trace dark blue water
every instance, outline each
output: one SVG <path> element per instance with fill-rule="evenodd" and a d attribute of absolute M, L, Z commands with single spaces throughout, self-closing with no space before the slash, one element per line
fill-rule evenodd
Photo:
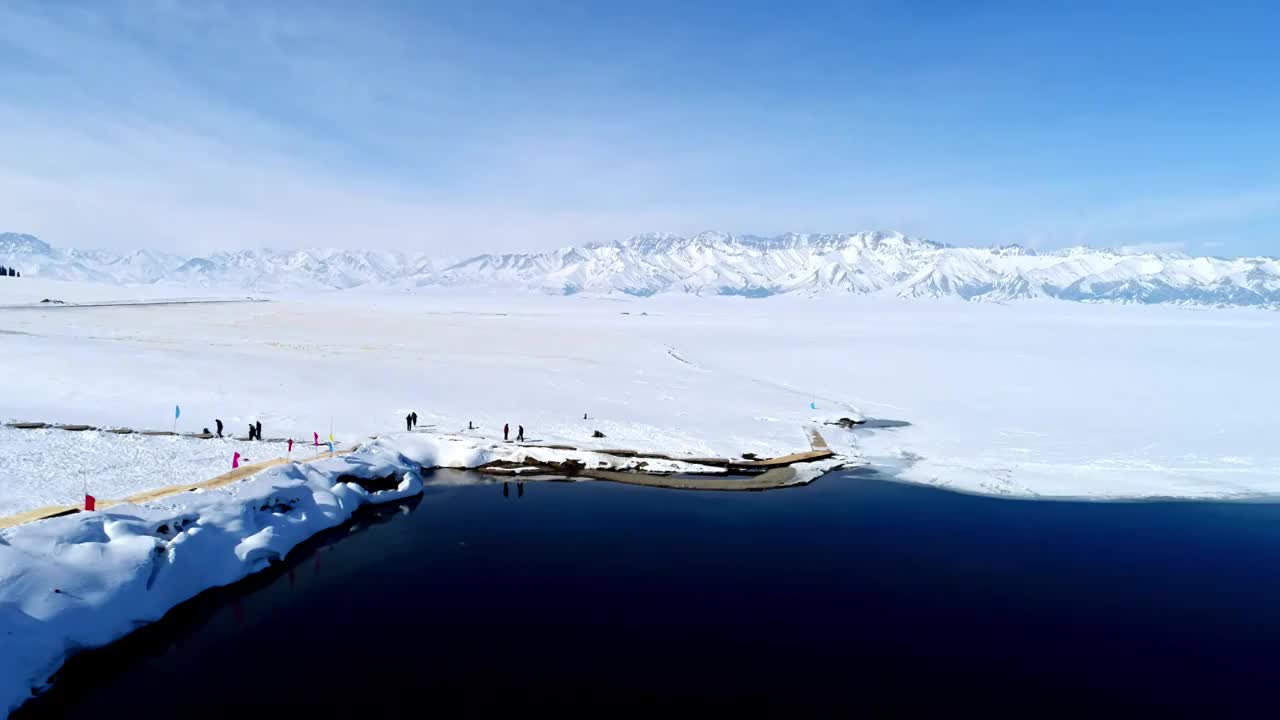
<path fill-rule="evenodd" d="M 1131 712 L 1195 715 L 1273 712 L 1280 651 L 1280 506 L 1263 504 L 1030 502 L 974 497 L 854 476 L 828 477 L 809 487 L 746 495 L 659 490 L 600 483 L 515 485 L 434 486 L 416 501 L 370 514 L 297 550 L 284 565 L 238 586 L 205 595 L 117 645 L 73 659 L 49 694 L 24 708 L 24 715 L 96 718 L 127 711 L 172 716 L 411 712 L 549 712 L 596 715 L 658 711 L 677 714 L 736 711 L 802 714 L 959 712 L 965 709 L 1030 716 Z"/>

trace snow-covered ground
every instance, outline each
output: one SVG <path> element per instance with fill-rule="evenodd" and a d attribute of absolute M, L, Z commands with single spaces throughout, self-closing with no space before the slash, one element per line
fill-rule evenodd
<path fill-rule="evenodd" d="M 528 438 L 591 447 L 593 429 L 607 434 L 593 446 L 720 455 L 775 454 L 807 449 L 804 426 L 853 415 L 910 422 L 910 428 L 850 432 L 826 426 L 823 433 L 836 451 L 864 455 L 908 480 L 994 494 L 1105 497 L 1242 497 L 1280 492 L 1280 443 L 1273 442 L 1280 380 L 1270 367 L 1280 343 L 1280 313 L 1029 301 L 1011 305 L 857 297 L 743 299 L 670 296 L 634 300 L 428 291 L 408 295 L 355 291 L 275 297 L 268 303 L 0 310 L 0 340 L 5 346 L 0 377 L 0 418 L 168 429 L 175 403 L 183 407 L 180 431 L 211 427 L 216 416 L 235 431 L 260 418 L 268 437 L 327 435 L 331 423 L 340 442 L 400 429 L 412 409 L 438 431 L 461 432 L 474 421 L 478 438 L 498 438 L 503 424 L 524 425 Z M 129 289 L 45 282 L 79 301 L 128 298 Z M 23 302 L 33 290 L 0 283 L 0 305 Z M 45 472 L 70 472 L 52 461 Z"/>
<path fill-rule="evenodd" d="M 172 436 L 119 435 L 103 432 L 70 432 L 53 429 L 23 431 L 0 426 L 0 513 L 0 517 L 50 505 L 79 504 L 85 491 L 101 499 L 118 499 L 162 486 L 200 482 L 229 471 L 234 453 L 239 452 L 245 464 L 284 456 L 287 448 L 282 444 L 247 442 L 225 439 L 203 440 Z M 305 458 L 315 454 L 309 444 L 295 450 L 294 457 Z"/>

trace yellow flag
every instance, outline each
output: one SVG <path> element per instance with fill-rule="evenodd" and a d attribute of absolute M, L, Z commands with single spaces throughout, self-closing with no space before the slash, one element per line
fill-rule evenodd
<path fill-rule="evenodd" d="M 331 432 L 329 435 L 329 441 L 332 442 L 334 441 L 334 434 Z"/>

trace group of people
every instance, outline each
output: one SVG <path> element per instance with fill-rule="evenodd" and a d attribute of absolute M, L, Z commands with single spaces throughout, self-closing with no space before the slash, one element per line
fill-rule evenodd
<path fill-rule="evenodd" d="M 248 440 L 262 440 L 262 424 L 260 420 L 253 423 L 250 422 Z M 215 419 L 216 437 L 223 438 L 224 423 L 219 419 Z"/>
<path fill-rule="evenodd" d="M 249 425 L 249 440 L 262 440 L 262 423 L 258 421 Z M 406 430 L 412 432 L 418 425 L 418 415 L 416 411 L 405 415 Z M 224 423 L 219 419 L 215 419 L 216 429 L 216 437 L 223 438 Z M 520 442 L 525 441 L 525 433 L 522 425 L 518 425 L 515 441 Z M 510 441 L 510 424 L 504 424 L 503 431 L 504 441 Z M 476 429 L 469 420 L 468 429 Z"/>
<path fill-rule="evenodd" d="M 8 267 L 0 266 L 0 277 L 21 277 L 21 274 L 12 267 Z"/>
<path fill-rule="evenodd" d="M 262 440 L 262 423 L 258 421 L 249 425 L 249 440 Z M 406 430 L 412 432 L 418 425 L 418 414 L 414 411 L 405 416 Z M 224 423 L 219 419 L 215 419 L 216 427 L 216 437 L 223 438 Z M 517 425 L 516 442 L 525 442 L 525 433 L 522 425 Z M 510 441 L 510 424 L 504 424 L 503 429 L 504 441 Z M 468 429 L 477 429 L 469 420 Z"/>
<path fill-rule="evenodd" d="M 516 442 L 525 442 L 525 433 L 522 425 L 517 425 L 517 431 Z M 504 424 L 503 429 L 504 441 L 510 441 L 510 424 Z M 468 430 L 475 430 L 479 429 L 472 421 L 468 421 Z"/>

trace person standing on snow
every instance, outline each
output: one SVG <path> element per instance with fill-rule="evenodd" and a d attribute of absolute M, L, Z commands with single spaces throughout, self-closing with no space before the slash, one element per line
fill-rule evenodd
<path fill-rule="evenodd" d="M 259 420 L 256 423 L 256 437 L 259 441 L 263 440 L 262 429 L 262 424 Z"/>
<path fill-rule="evenodd" d="M 504 434 L 504 441 L 509 441 L 509 424 L 504 424 L 503 430 Z"/>
<path fill-rule="evenodd" d="M 405 418 L 406 422 L 406 430 L 407 432 L 412 430 L 412 414 L 408 414 Z"/>
<path fill-rule="evenodd" d="M 522 425 L 518 426 L 517 442 L 523 442 L 525 438 L 524 437 L 524 430 Z"/>
<path fill-rule="evenodd" d="M 223 422 L 219 419 L 215 419 L 216 427 L 216 434 L 218 438 L 223 438 Z"/>

